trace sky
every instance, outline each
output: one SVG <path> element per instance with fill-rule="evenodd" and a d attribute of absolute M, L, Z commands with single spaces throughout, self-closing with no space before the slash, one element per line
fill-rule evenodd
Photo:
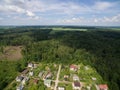
<path fill-rule="evenodd" d="M 81 26 L 85 25 L 90 26 L 120 26 L 120 0 L 0 0 L 0 25 L 77 25 Z"/>

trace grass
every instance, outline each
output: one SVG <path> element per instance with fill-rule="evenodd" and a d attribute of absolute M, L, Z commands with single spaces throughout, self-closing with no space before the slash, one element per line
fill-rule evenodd
<path fill-rule="evenodd" d="M 57 30 L 70 31 L 87 31 L 87 29 L 78 29 L 74 28 L 76 29 L 70 28 L 52 28 L 53 30 Z"/>
<path fill-rule="evenodd" d="M 60 83 L 57 85 L 60 87 L 64 87 L 65 89 L 66 90 L 74 90 L 72 88 L 72 84 L 68 84 Z"/>
<path fill-rule="evenodd" d="M 60 71 L 60 76 L 59 80 L 64 80 L 64 75 L 66 75 L 70 76 L 70 71 L 68 66 L 66 66 L 62 65 L 61 72 Z"/>
<path fill-rule="evenodd" d="M 88 67 L 87 65 L 88 69 L 85 69 L 86 65 L 85 67 L 82 63 L 80 66 L 80 70 L 78 74 L 81 79 L 82 77 L 82 80 L 80 81 L 87 83 L 87 84 L 92 83 L 90 84 L 99 83 L 103 83 L 103 80 L 101 76 L 97 73 L 95 69 L 89 66 Z M 92 78 L 96 78 L 95 82 L 93 79 L 92 81 Z"/>

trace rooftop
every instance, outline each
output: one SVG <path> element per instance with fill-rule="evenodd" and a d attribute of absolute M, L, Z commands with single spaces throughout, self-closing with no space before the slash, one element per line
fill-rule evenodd
<path fill-rule="evenodd" d="M 82 86 L 80 84 L 80 82 L 74 82 L 74 86 L 78 87 Z"/>
<path fill-rule="evenodd" d="M 102 84 L 98 86 L 100 87 L 98 88 L 103 89 L 108 89 L 108 88 L 107 84 Z"/>

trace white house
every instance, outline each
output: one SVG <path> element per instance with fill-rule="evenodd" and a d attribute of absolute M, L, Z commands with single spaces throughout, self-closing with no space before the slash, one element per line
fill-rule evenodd
<path fill-rule="evenodd" d="M 26 76 L 26 78 L 25 76 L 21 83 L 22 85 L 26 85 L 25 84 L 29 79 L 30 78 Z"/>
<path fill-rule="evenodd" d="M 63 87 L 58 87 L 58 90 L 65 90 L 65 88 Z"/>
<path fill-rule="evenodd" d="M 37 64 L 32 65 L 35 67 L 33 68 L 37 68 Z"/>
<path fill-rule="evenodd" d="M 45 86 L 50 87 L 51 85 L 51 80 L 46 79 L 45 81 L 44 79 L 44 84 Z"/>
<path fill-rule="evenodd" d="M 23 90 L 24 86 L 22 85 L 18 85 L 20 86 L 17 86 L 16 90 Z"/>
<path fill-rule="evenodd" d="M 85 66 L 85 70 L 89 70 L 89 67 L 87 66 Z"/>
<path fill-rule="evenodd" d="M 25 78 L 21 76 L 17 76 L 16 79 L 17 82 L 20 82 Z"/>
<path fill-rule="evenodd" d="M 34 72 L 33 74 L 33 71 L 30 71 L 29 74 L 29 76 L 33 76 Z"/>
<path fill-rule="evenodd" d="M 78 76 L 74 74 L 73 77 L 73 81 L 79 81 L 79 77 Z"/>
<path fill-rule="evenodd" d="M 95 77 L 91 77 L 93 78 L 91 79 L 95 81 L 97 79 Z"/>
<path fill-rule="evenodd" d="M 42 71 L 43 72 L 39 72 L 38 76 L 41 78 L 44 72 Z"/>
<path fill-rule="evenodd" d="M 31 68 L 35 67 L 34 66 L 34 64 L 32 63 L 28 63 L 28 67 Z"/>

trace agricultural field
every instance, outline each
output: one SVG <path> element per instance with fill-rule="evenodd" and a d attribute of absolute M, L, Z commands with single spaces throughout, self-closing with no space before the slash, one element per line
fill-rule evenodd
<path fill-rule="evenodd" d="M 83 29 L 71 28 L 63 28 L 55 27 L 57 28 L 52 28 L 52 30 L 59 31 L 87 31 L 87 29 Z"/>

